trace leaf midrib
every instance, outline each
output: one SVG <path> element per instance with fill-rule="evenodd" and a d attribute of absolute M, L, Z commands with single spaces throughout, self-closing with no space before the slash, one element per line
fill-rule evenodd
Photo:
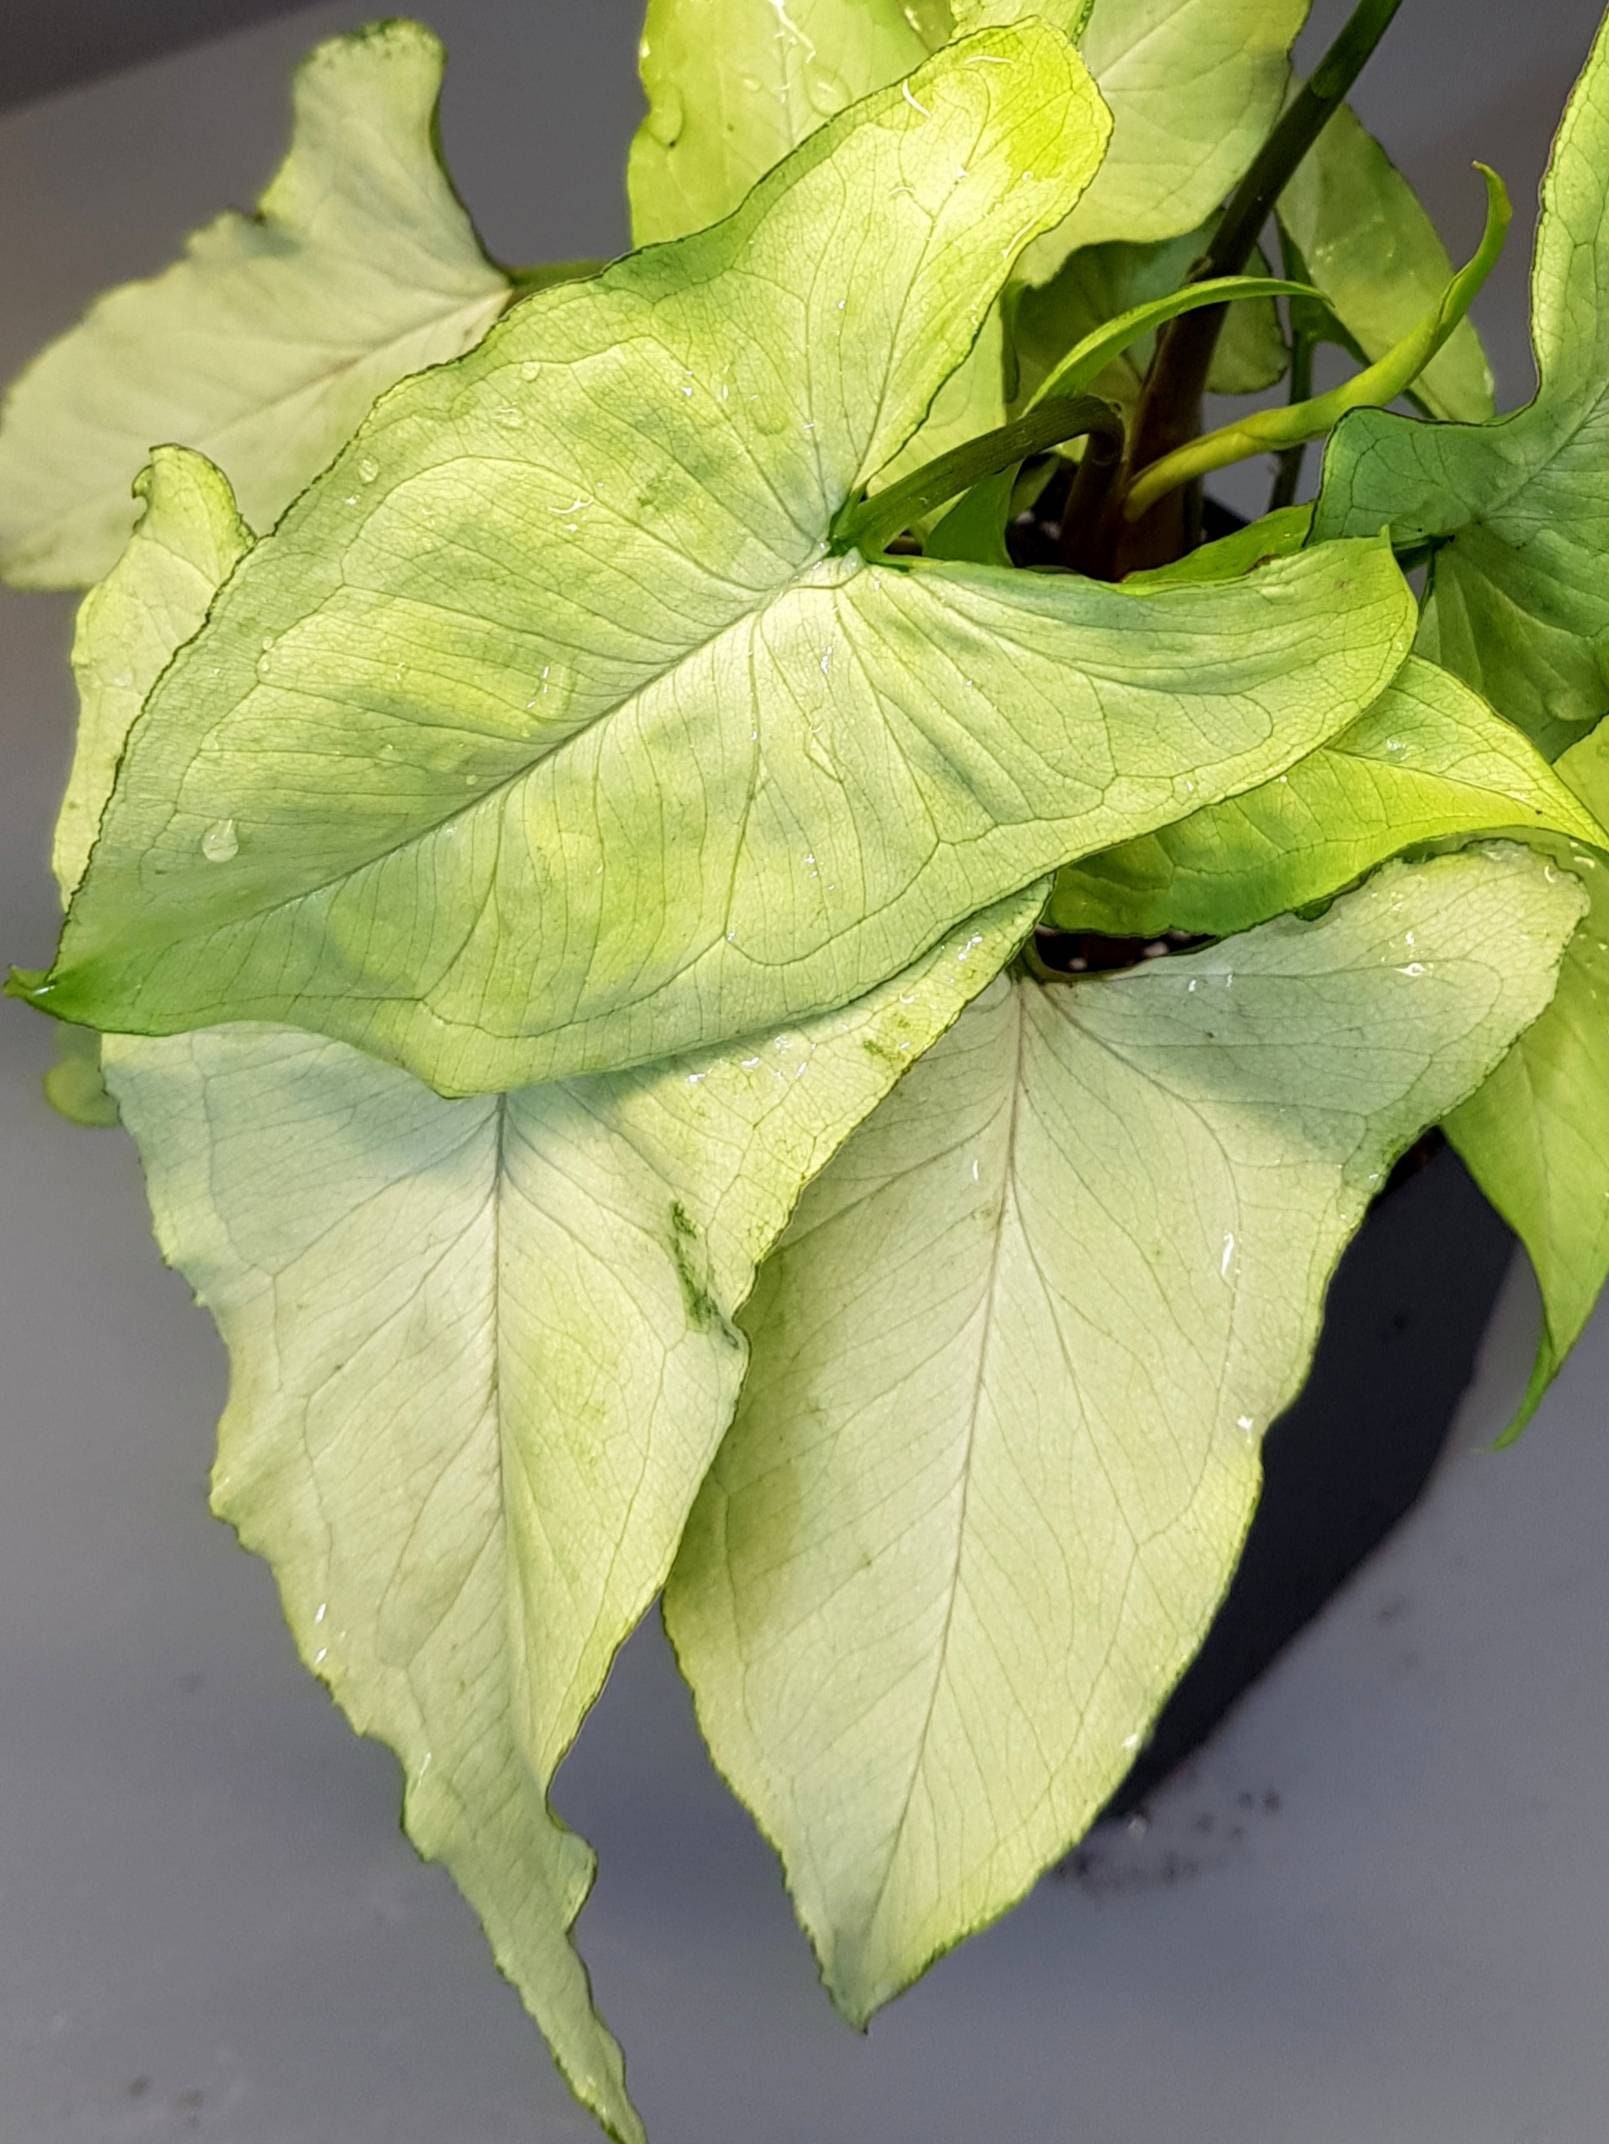
<path fill-rule="evenodd" d="M 995 1328 L 994 1308 L 999 1286 L 1008 1211 L 1015 1211 L 1016 1148 L 1023 1092 L 1027 1026 L 1019 984 L 1008 980 L 1010 1014 L 1014 1024 L 1013 1060 L 1001 1165 L 1003 1196 L 981 1300 L 983 1324 L 968 1408 L 955 1531 L 956 1540 L 943 1625 L 938 1642 L 928 1702 L 912 1759 L 906 1791 L 891 1836 L 877 1890 L 864 1918 L 867 1943 L 874 1932 L 901 1852 L 919 1778 L 923 1772 L 940 1694 L 945 1683 L 966 1542 L 978 1419 Z"/>

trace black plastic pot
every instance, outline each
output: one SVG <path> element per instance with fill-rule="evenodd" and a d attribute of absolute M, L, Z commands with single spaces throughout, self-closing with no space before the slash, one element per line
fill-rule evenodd
<path fill-rule="evenodd" d="M 1207 1739 L 1235 1704 L 1410 1510 L 1426 1486 L 1465 1392 L 1514 1245 L 1510 1233 L 1485 1202 L 1450 1149 L 1444 1147 L 1389 1185 L 1343 1258 L 1330 1293 L 1313 1372 L 1301 1397 L 1271 1428 L 1264 1445 L 1266 1485 L 1237 1575 L 1201 1652 L 1160 1716 L 1156 1730 L 1106 1814 L 1128 1816 Z"/>

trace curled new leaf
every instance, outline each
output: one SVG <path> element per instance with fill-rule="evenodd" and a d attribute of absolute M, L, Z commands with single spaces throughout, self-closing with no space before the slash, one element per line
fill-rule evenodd
<path fill-rule="evenodd" d="M 1380 359 L 1434 304 L 1454 273 L 1446 249 L 1411 187 L 1349 107 L 1343 106 L 1329 118 L 1317 141 L 1279 197 L 1280 225 L 1296 247 L 1303 271 L 1320 289 L 1334 318 L 1368 360 Z M 1413 391 L 1434 417 L 1478 423 L 1492 416 L 1493 379 L 1472 320 L 1464 319 L 1414 383 Z"/>
<path fill-rule="evenodd" d="M 1129 490 L 1125 510 L 1130 520 L 1137 520 L 1170 491 L 1211 472 L 1268 451 L 1297 446 L 1326 434 L 1351 411 L 1387 404 L 1409 389 L 1461 324 L 1501 252 L 1510 219 L 1510 204 L 1501 180 L 1488 167 L 1478 166 L 1487 187 L 1487 218 L 1482 240 L 1470 262 L 1455 275 L 1432 308 L 1373 364 L 1337 388 L 1322 395 L 1255 414 L 1200 437 L 1146 467 Z"/>

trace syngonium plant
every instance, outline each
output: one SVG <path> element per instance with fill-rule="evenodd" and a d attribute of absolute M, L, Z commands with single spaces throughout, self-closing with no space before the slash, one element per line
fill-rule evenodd
<path fill-rule="evenodd" d="M 612 264 L 507 272 L 486 256 L 436 157 L 437 42 L 405 22 L 323 44 L 298 75 L 291 150 L 254 216 L 223 216 L 161 277 L 111 293 L 18 381 L 0 426 L 0 566 L 22 585 L 88 585 L 74 649 L 83 724 L 53 853 L 67 914 L 54 965 L 12 987 L 68 1024 L 50 1091 L 69 1114 L 125 1121 L 145 1158 L 160 1243 L 219 1321 L 234 1362 L 214 1503 L 275 1568 L 296 1642 L 356 1725 L 399 1753 L 412 1840 L 451 1868 L 578 2096 L 620 2140 L 643 2134 L 570 1936 L 593 1866 L 549 1791 L 619 1646 L 658 1595 L 713 1758 L 775 1846 L 832 1999 L 857 2023 L 1020 1896 L 1099 1813 L 1208 1627 L 1257 1501 L 1260 1437 L 1304 1381 L 1330 1275 L 1395 1157 L 1439 1123 L 1531 1252 L 1547 1317 L 1528 1413 L 1578 1334 L 1609 1268 L 1608 811 L 1609 35 L 1589 57 L 1545 178 L 1533 286 L 1538 395 L 1501 418 L 1468 310 L 1509 218 L 1492 175 L 1483 243 L 1457 273 L 1412 192 L 1343 101 L 1397 0 L 1367 0 L 1294 94 L 1288 54 L 1307 0 L 650 0 L 630 194 L 639 250 Z M 1215 534 L 1200 479 L 1275 450 L 1268 516 Z M 1163 955 L 1113 973 L 1086 957 L 1104 935 Z M 1302 445 L 1327 437 L 1316 501 L 1298 505 Z M 1264 400 L 1204 432 L 1205 389 Z M 1314 349 L 1345 353 L 1341 385 L 1314 391 Z"/>

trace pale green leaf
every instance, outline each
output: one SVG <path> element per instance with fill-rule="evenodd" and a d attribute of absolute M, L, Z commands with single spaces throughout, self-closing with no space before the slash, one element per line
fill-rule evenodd
<path fill-rule="evenodd" d="M 1031 921 L 1043 888 L 978 919 L 919 966 L 856 1006 L 753 1041 L 616 1076 L 455 1103 L 349 1048 L 290 1031 L 245 1026 L 166 1040 L 106 1037 L 107 1071 L 146 1163 L 161 1242 L 217 1317 L 234 1365 L 216 1480 L 215 1505 L 274 1564 L 296 1642 L 357 1726 L 394 1746 L 407 1776 L 406 1825 L 419 1850 L 449 1865 L 579 2096 L 619 2138 L 640 2138 L 615 2044 L 597 2017 L 567 1933 L 591 1885 L 590 1852 L 550 1814 L 545 1792 L 622 1642 L 663 1580 L 696 1487 L 733 1410 L 745 1354 L 730 1319 L 805 1181 L 1009 954 Z M 198 457 L 173 451 L 150 472 L 147 512 L 113 578 L 83 606 L 77 650 L 90 720 L 74 771 L 75 814 L 93 823 L 122 745 L 114 721 L 200 619 L 245 538 L 221 476 Z M 103 690 L 107 664 L 124 661 L 133 675 Z"/>
<path fill-rule="evenodd" d="M 1560 853 L 1572 872 L 1585 881 L 1590 901 L 1588 916 L 1566 953 L 1553 1001 L 1480 1090 L 1449 1120 L 1448 1133 L 1484 1192 L 1518 1234 L 1535 1268 L 1542 1296 L 1545 1331 L 1516 1428 L 1523 1426 L 1579 1337 L 1609 1277 L 1609 873 L 1600 855 L 1577 849 Z M 1558 772 L 1599 820 L 1609 824 L 1609 739 L 1602 726 L 1558 761 Z"/>
<path fill-rule="evenodd" d="M 1470 1092 L 1543 1005 L 1583 898 L 1578 884 L 1520 850 L 1391 867 L 1312 925 L 1285 919 L 1210 952 L 1085 985 L 997 984 L 920 1064 L 809 1192 L 744 1315 L 754 1354 L 738 1417 L 696 1506 L 667 1593 L 667 1620 L 716 1760 L 775 1844 L 835 2001 L 860 2021 L 964 1936 L 998 1916 L 1079 1836 L 1109 1796 L 1204 1633 L 1231 1573 L 1258 1493 L 1258 1439 L 1303 1382 L 1333 1267 L 1395 1155 Z"/>
<path fill-rule="evenodd" d="M 1037 16 L 1049 22 L 1075 42 L 1083 37 L 1096 0 L 953 0 L 950 10 L 956 34 L 986 27 L 1001 26 Z M 909 10 L 933 25 L 941 19 L 937 0 L 918 0 L 917 9 Z"/>
<path fill-rule="evenodd" d="M 1090 0 L 834 0 L 649 0 L 638 58 L 648 110 L 629 151 L 628 182 L 634 240 L 640 245 L 682 237 L 730 214 L 757 182 L 839 111 L 900 80 L 955 37 L 1039 18 L 1072 39 L 1082 34 Z"/>
<path fill-rule="evenodd" d="M 733 1413 L 746 1353 L 730 1320 L 803 1184 L 1021 938 L 1034 904 L 1020 900 L 857 1005 L 786 1031 L 624 1074 L 452 1102 L 355 1050 L 293 1031 L 245 1026 L 165 1039 L 106 1038 L 107 1076 L 145 1162 L 160 1242 L 219 1323 L 233 1363 L 213 1505 L 274 1568 L 295 1642 L 357 1728 L 394 1748 L 405 1770 L 405 1826 L 419 1852 L 447 1864 L 577 2095 L 617 2137 L 639 2138 L 615 2048 L 567 1936 L 591 1886 L 591 1851 L 550 1813 L 545 1791 L 622 1643 L 664 1580 L 695 1491 Z"/>
<path fill-rule="evenodd" d="M 1099 156 L 1104 120 L 1070 47 L 1030 24 L 951 47 L 912 80 L 823 128 L 720 226 L 517 306 L 473 354 L 400 386 L 239 571 L 146 704 L 43 1004 L 109 1029 L 152 1033 L 251 1017 L 313 1027 L 406 1063 L 445 1091 L 480 1091 L 662 1056 L 846 1002 L 907 965 L 968 915 L 1055 867 L 1274 775 L 1356 718 L 1396 672 L 1414 624 L 1413 599 L 1383 544 L 1315 548 L 1243 583 L 1132 596 L 1088 582 L 831 555 L 834 522 L 919 421 L 934 384 L 961 358 L 1022 233 L 1053 215 Z M 1022 181 L 1052 142 L 1062 177 Z"/>
<path fill-rule="evenodd" d="M 1058 877 L 1048 916 L 1063 930 L 1149 936 L 1171 929 L 1219 937 L 1329 897 L 1392 856 L 1420 844 L 1519 831 L 1603 844 L 1609 838 L 1531 744 L 1456 678 L 1415 657 L 1360 722 L 1268 784 L 1192 816 L 1154 834 L 1068 867 Z"/>
<path fill-rule="evenodd" d="M 71 659 L 80 702 L 75 756 L 53 836 L 52 864 L 64 902 L 70 899 L 83 875 L 130 727 L 148 691 L 174 651 L 198 629 L 219 586 L 251 544 L 250 534 L 240 519 L 229 484 L 212 465 L 184 448 L 160 448 L 133 486 L 141 517 L 112 573 L 86 597 L 78 613 Z M 100 1036 L 79 1026 L 62 1025 L 56 1061 L 44 1077 L 45 1096 L 59 1113 L 82 1126 L 105 1127 L 118 1122 L 118 1110 L 102 1079 Z"/>
<path fill-rule="evenodd" d="M 631 147 L 627 170 L 633 235 L 638 245 L 678 238 L 726 217 L 761 178 L 840 110 L 906 76 L 950 37 L 949 9 L 930 5 L 923 16 L 891 0 L 648 0 L 639 60 L 648 111 Z"/>
<path fill-rule="evenodd" d="M 119 1121 L 117 1106 L 106 1087 L 101 1064 L 102 1038 L 92 1030 L 66 1024 L 59 1026 L 56 1058 L 46 1072 L 42 1083 L 46 1099 L 62 1117 L 84 1128 L 109 1128 Z"/>
<path fill-rule="evenodd" d="M 0 416 L 0 573 L 22 585 L 61 586 L 95 581 L 118 556 L 133 516 L 129 488 L 153 447 L 170 441 L 202 449 L 229 474 L 249 521 L 266 527 L 343 444 L 379 393 L 405 375 L 472 347 L 509 300 L 509 279 L 487 260 L 437 158 L 434 128 L 443 57 L 437 38 L 416 24 L 394 21 L 317 47 L 297 74 L 291 151 L 251 216 L 228 212 L 191 238 L 185 257 L 155 279 L 126 285 L 99 300 L 80 325 L 47 349 L 18 380 Z"/>
<path fill-rule="evenodd" d="M 80 606 L 71 657 L 80 708 L 75 757 L 55 830 L 52 863 L 64 901 L 70 900 L 83 877 L 128 733 L 149 691 L 175 651 L 199 629 L 218 589 L 251 546 L 251 536 L 237 510 L 231 487 L 214 465 L 184 447 L 160 447 L 131 487 L 141 516 L 116 565 Z"/>
<path fill-rule="evenodd" d="M 1289 79 L 1289 51 L 1307 16 L 1309 0 L 1097 0 L 1080 48 L 1115 119 L 1111 148 L 1099 174 L 1064 224 L 1031 247 L 1024 267 L 1033 280 L 1044 281 L 1076 248 L 1116 241 L 1133 244 L 1168 239 L 1196 229 L 1219 207 L 1278 118 Z"/>
<path fill-rule="evenodd" d="M 1348 106 L 1333 114 L 1277 203 L 1280 220 L 1299 250 L 1304 276 L 1321 290 L 1337 319 L 1368 361 L 1383 357 L 1436 302 L 1454 273 L 1448 253 L 1412 188 Z M 1423 373 L 1413 391 L 1435 417 L 1475 423 L 1490 417 L 1494 408 L 1492 375 L 1474 325 L 1466 318 Z"/>
<path fill-rule="evenodd" d="M 1128 591 L 1235 579 L 1279 558 L 1291 556 L 1303 549 L 1311 532 L 1312 508 L 1306 505 L 1294 505 L 1275 510 L 1163 566 L 1139 570 L 1125 576 L 1122 585 Z"/>
<path fill-rule="evenodd" d="M 1482 426 L 1427 424 L 1381 412 L 1358 412 L 1341 424 L 1328 450 L 1314 531 L 1320 538 L 1391 525 L 1401 539 L 1446 538 L 1432 565 L 1433 647 L 1440 661 L 1479 688 L 1497 709 L 1550 747 L 1609 706 L 1609 583 L 1601 569 L 1609 525 L 1609 33 L 1603 29 L 1564 118 L 1544 185 L 1533 272 L 1533 337 L 1541 385 L 1532 404 L 1503 420 Z"/>

